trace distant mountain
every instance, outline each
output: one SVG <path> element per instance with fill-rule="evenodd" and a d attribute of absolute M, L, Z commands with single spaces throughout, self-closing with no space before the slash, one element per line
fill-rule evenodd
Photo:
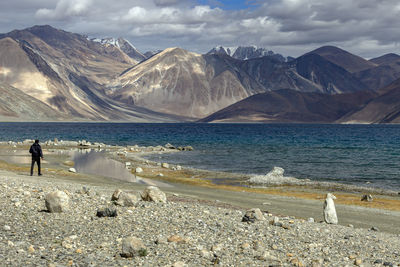
<path fill-rule="evenodd" d="M 309 53 L 296 59 L 290 63 L 296 67 L 296 72 L 306 79 L 313 82 L 315 84 L 320 88 L 320 92 L 332 94 L 341 93 L 348 93 L 368 89 L 368 87 L 339 65 L 335 64 L 321 56 L 313 53 Z"/>
<path fill-rule="evenodd" d="M 289 88 L 304 92 L 318 92 L 331 94 L 351 92 L 368 89 L 367 87 L 350 73 L 341 67 L 316 54 L 307 54 L 287 63 L 272 58 L 266 57 L 242 61 L 239 64 L 241 69 L 250 76 L 252 77 L 264 87 L 265 91 L 272 90 L 276 90 Z"/>
<path fill-rule="evenodd" d="M 369 61 L 374 63 L 378 65 L 386 65 L 394 63 L 400 61 L 400 55 L 394 54 L 395 53 L 390 53 L 379 57 L 371 59 Z"/>
<path fill-rule="evenodd" d="M 92 38 L 90 39 L 91 41 L 98 42 L 104 45 L 110 45 L 120 49 L 126 54 L 133 59 L 138 62 L 140 62 L 148 58 L 139 51 L 128 41 L 121 37 L 117 39 L 113 38 L 102 38 L 104 39 Z"/>
<path fill-rule="evenodd" d="M 342 116 L 339 121 L 345 123 L 359 120 L 365 122 L 396 122 L 397 83 L 386 86 L 400 77 L 400 62 L 397 55 L 390 54 L 368 61 L 335 47 L 322 47 L 295 59 L 287 59 L 268 50 L 254 47 L 220 48 L 202 56 L 179 48 L 173 48 L 142 54 L 123 38 L 90 40 L 85 36 L 45 26 L 37 26 L 0 35 L 0 114 L 0 120 L 71 120 L 159 122 L 191 121 L 213 115 L 212 121 L 257 120 L 267 121 L 332 122 Z M 230 113 L 225 117 L 217 117 L 226 112 Z"/>
<path fill-rule="evenodd" d="M 334 122 L 349 112 L 358 109 L 378 94 L 374 92 L 358 92 L 349 94 L 331 95 L 316 93 L 308 93 L 285 89 L 254 95 L 249 97 L 215 113 L 205 118 L 200 120 L 200 122 L 290 122 L 313 123 L 330 123 Z"/>
<path fill-rule="evenodd" d="M 367 69 L 356 73 L 354 73 L 355 77 L 361 81 L 368 86 L 371 90 L 377 90 L 387 86 L 396 80 L 400 78 L 400 56 L 396 54 L 388 54 L 369 60 L 378 66 L 371 68 Z"/>
<path fill-rule="evenodd" d="M 214 55 L 201 55 L 178 48 L 169 48 L 125 72 L 108 86 L 107 95 L 116 100 L 143 107 L 160 112 L 196 118 L 202 117 L 236 102 L 252 94 L 263 91 L 263 87 L 256 82 L 248 75 L 240 70 L 235 64 L 236 60 L 226 56 Z"/>
<path fill-rule="evenodd" d="M 400 123 L 400 78 L 388 86 L 379 90 L 379 96 L 374 98 L 369 102 L 361 109 L 349 114 L 341 119 L 340 122 L 345 123 Z"/>
<path fill-rule="evenodd" d="M 56 29 L 46 25 L 47 26 L 36 26 L 23 30 L 16 30 L 9 33 L 0 35 L 0 81 L 9 86 L 3 88 L 17 88 L 23 93 L 42 102 L 71 120 L 117 120 L 146 121 L 150 120 L 161 121 L 174 121 L 178 119 L 138 107 L 133 107 L 115 101 L 104 94 L 104 87 L 115 77 L 137 63 L 120 49 L 114 46 L 106 45 L 88 40 L 85 36 Z M 36 118 L 36 113 L 32 113 L 32 118 Z M 21 95 L 20 99 L 27 99 Z"/>
<path fill-rule="evenodd" d="M 154 51 L 148 51 L 144 53 L 144 55 L 147 59 L 163 51 L 164 50 L 156 50 Z"/>
<path fill-rule="evenodd" d="M 353 73 L 365 70 L 371 68 L 378 66 L 373 62 L 367 60 L 358 56 L 352 54 L 346 51 L 334 46 L 324 46 L 319 48 L 306 54 L 317 54 L 348 71 L 348 72 Z"/>
<path fill-rule="evenodd" d="M 267 57 L 265 56 L 271 57 L 279 61 L 284 62 L 288 61 L 288 59 L 279 54 L 277 54 L 272 51 L 268 50 L 264 48 L 258 48 L 255 46 L 247 46 L 229 47 L 217 46 L 209 51 L 207 54 L 214 54 L 227 55 L 237 59 L 244 60 L 263 57 Z"/>

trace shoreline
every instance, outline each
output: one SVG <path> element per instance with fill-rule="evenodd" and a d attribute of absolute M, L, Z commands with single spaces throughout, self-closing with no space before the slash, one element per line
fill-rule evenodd
<path fill-rule="evenodd" d="M 141 200 L 148 184 L 108 178 L 100 175 L 69 172 L 71 154 L 59 151 L 70 151 L 71 147 L 43 147 L 46 162 L 43 166 L 43 176 L 28 176 L 29 164 L 14 164 L 0 161 L 0 197 L 4 200 L 0 212 L 0 253 L 6 266 L 152 266 L 174 267 L 203 266 L 352 266 L 400 266 L 400 211 L 387 209 L 390 201 L 394 201 L 394 206 L 400 207 L 400 200 L 391 196 L 376 196 L 373 202 L 362 202 L 364 206 L 360 205 L 359 194 L 337 192 L 335 203 L 339 221 L 338 225 L 323 223 L 323 204 L 327 190 L 296 186 L 280 186 L 263 189 L 215 185 L 205 178 L 210 176 L 223 177 L 227 174 L 193 169 L 171 165 L 167 166 L 140 158 L 143 154 L 154 153 L 154 148 L 143 147 L 144 153 L 124 147 L 105 147 L 106 156 L 102 161 L 115 160 L 124 168 L 129 161 L 132 174 L 137 167 L 143 168 L 136 176 L 156 183 L 166 197 L 166 203 Z M 67 208 L 60 213 L 53 213 L 46 210 L 45 200 L 48 194 L 57 191 L 62 191 L 69 200 Z M 136 199 L 132 206 L 116 205 L 110 198 L 118 188 Z M 124 245 L 131 237 L 138 242 L 142 250 L 127 258 L 124 253 Z M 6 151 L 14 151 L 21 159 L 27 151 L 26 146 L 16 147 L 0 144 L 0 158 Z M 98 211 L 111 208 L 115 213 L 115 217 L 98 217 Z M 252 221 L 243 221 L 253 214 L 258 209 L 260 214 Z M 372 207 L 382 202 L 384 206 L 380 208 Z M 171 153 L 166 150 L 155 152 Z M 143 148 L 132 147 L 138 151 Z"/>
<path fill-rule="evenodd" d="M 45 152 L 46 160 L 50 157 L 49 162 L 42 166 L 49 169 L 45 175 L 50 175 L 57 179 L 81 182 L 88 182 L 112 184 L 124 182 L 98 175 L 67 172 L 70 166 L 64 165 L 65 161 L 70 159 L 67 153 L 60 156 L 56 152 L 82 149 L 84 151 L 100 149 L 104 151 L 107 159 L 115 160 L 122 163 L 131 162 L 130 172 L 141 180 L 145 184 L 153 183 L 173 192 L 173 190 L 185 192 L 195 198 L 205 196 L 209 199 L 218 199 L 219 195 L 213 196 L 209 194 L 204 194 L 204 191 L 217 191 L 227 195 L 233 195 L 223 201 L 229 204 L 236 203 L 240 206 L 247 206 L 251 201 L 241 203 L 235 199 L 235 194 L 254 194 L 261 197 L 293 198 L 301 202 L 313 201 L 322 203 L 326 193 L 331 192 L 339 198 L 334 202 L 343 206 L 382 210 L 384 212 L 400 212 L 400 197 L 395 191 L 379 190 L 368 188 L 331 183 L 306 181 L 300 184 L 293 184 L 271 185 L 266 187 L 248 186 L 236 186 L 215 183 L 210 177 L 215 180 L 224 179 L 236 180 L 242 182 L 248 179 L 248 175 L 194 169 L 183 166 L 179 171 L 176 165 L 171 165 L 164 169 L 161 163 L 147 160 L 143 156 L 156 153 L 179 153 L 178 149 L 168 149 L 162 146 L 151 147 L 129 146 L 113 146 L 100 143 L 90 143 L 85 141 L 83 146 L 74 146 L 79 143 L 71 140 L 56 145 L 51 141 L 42 145 Z M 29 145 L 29 140 L 24 143 L 0 142 L 0 151 L 9 150 L 25 152 Z M 0 168 L 21 174 L 29 171 L 29 164 L 19 164 L 5 163 L 4 161 L 0 164 Z M 374 200 L 370 202 L 360 201 L 363 194 L 373 194 Z M 287 208 L 285 213 L 295 212 L 292 214 L 297 214 L 295 209 Z M 143 168 L 141 173 L 135 173 L 135 167 Z M 386 231 L 394 232 L 385 226 Z M 309 213 L 315 214 L 315 210 Z"/>

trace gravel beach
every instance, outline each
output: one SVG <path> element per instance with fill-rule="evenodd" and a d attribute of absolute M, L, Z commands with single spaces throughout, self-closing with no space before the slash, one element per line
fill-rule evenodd
<path fill-rule="evenodd" d="M 400 262 L 400 236 L 373 230 L 355 228 L 310 221 L 291 217 L 281 217 L 262 211 L 264 219 L 251 222 L 242 222 L 246 211 L 237 207 L 202 201 L 169 194 L 167 203 L 160 203 L 138 200 L 133 207 L 117 206 L 111 202 L 111 197 L 116 188 L 109 185 L 101 186 L 88 186 L 84 184 L 50 179 L 0 173 L 0 191 L 2 202 L 0 213 L 1 238 L 0 243 L 0 252 L 3 266 L 210 266 L 215 265 L 228 266 L 397 266 Z M 70 198 L 68 209 L 60 213 L 46 212 L 45 195 L 58 190 L 64 191 Z M 127 237 L 134 237 L 140 239 L 142 248 L 139 254 L 129 258 L 122 257 L 122 244 Z M 96 217 L 97 210 L 106 207 L 115 208 L 117 212 L 117 217 Z M 140 199 L 141 190 L 128 190 Z"/>
<path fill-rule="evenodd" d="M 25 175 L 24 168 L 19 169 L 14 166 L 15 170 L 0 170 L 0 195 L 2 202 L 0 209 L 0 266 L 216 266 L 400 266 L 400 212 L 347 205 L 337 205 L 340 226 L 322 222 L 322 200 L 309 200 L 292 197 L 244 192 L 225 191 L 217 188 L 207 188 L 185 184 L 168 184 L 153 181 L 167 196 L 166 202 L 143 201 L 152 199 L 143 192 L 149 185 L 145 183 L 131 183 L 49 168 L 41 177 Z M 49 212 L 50 205 L 45 206 L 53 192 L 57 193 L 65 203 L 60 212 Z M 161 170 L 168 176 L 167 170 L 161 166 L 150 167 L 144 163 L 145 172 L 157 173 Z M 55 161 L 46 165 L 68 170 L 66 166 L 57 165 L 57 161 L 64 161 L 65 157 L 54 154 Z M 136 166 L 142 159 L 132 163 Z"/>

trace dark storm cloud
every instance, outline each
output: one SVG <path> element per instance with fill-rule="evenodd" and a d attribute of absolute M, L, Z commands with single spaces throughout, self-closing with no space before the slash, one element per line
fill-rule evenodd
<path fill-rule="evenodd" d="M 107 0 L 59 0 L 55 1 L 43 0 L 0 1 L 0 30 L 4 32 L 37 24 L 49 24 L 66 30 L 99 37 L 114 36 L 124 36 L 142 50 L 160 49 L 172 46 L 178 46 L 203 53 L 216 45 L 253 45 L 263 46 L 284 54 L 296 56 L 323 45 L 336 45 L 349 51 L 367 57 L 375 56 L 389 52 L 399 53 L 400 29 L 400 4 L 393 0 L 355 0 L 351 1 L 315 0 L 289 0 L 247 1 L 250 7 L 242 10 L 226 10 L 223 5 L 199 5 L 193 0 L 121 0 L 111 2 Z"/>

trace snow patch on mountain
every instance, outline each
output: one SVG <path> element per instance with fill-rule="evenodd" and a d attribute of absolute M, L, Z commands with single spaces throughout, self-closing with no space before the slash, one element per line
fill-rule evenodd
<path fill-rule="evenodd" d="M 110 37 L 106 37 L 108 38 L 101 38 L 103 39 L 95 38 L 87 38 L 91 41 L 99 43 L 106 46 L 111 46 L 109 45 L 116 47 L 133 59 L 139 62 L 143 61 L 144 60 L 148 58 L 135 48 L 135 46 L 127 40 L 121 37 L 118 38 L 118 39 Z"/>
<path fill-rule="evenodd" d="M 244 60 L 268 56 L 273 57 L 278 60 L 282 62 L 285 62 L 290 61 L 290 57 L 286 58 L 280 54 L 275 53 L 272 51 L 265 48 L 259 48 L 256 46 L 243 46 L 231 47 L 217 46 L 210 50 L 207 54 L 218 54 L 227 55 L 237 59 Z"/>

